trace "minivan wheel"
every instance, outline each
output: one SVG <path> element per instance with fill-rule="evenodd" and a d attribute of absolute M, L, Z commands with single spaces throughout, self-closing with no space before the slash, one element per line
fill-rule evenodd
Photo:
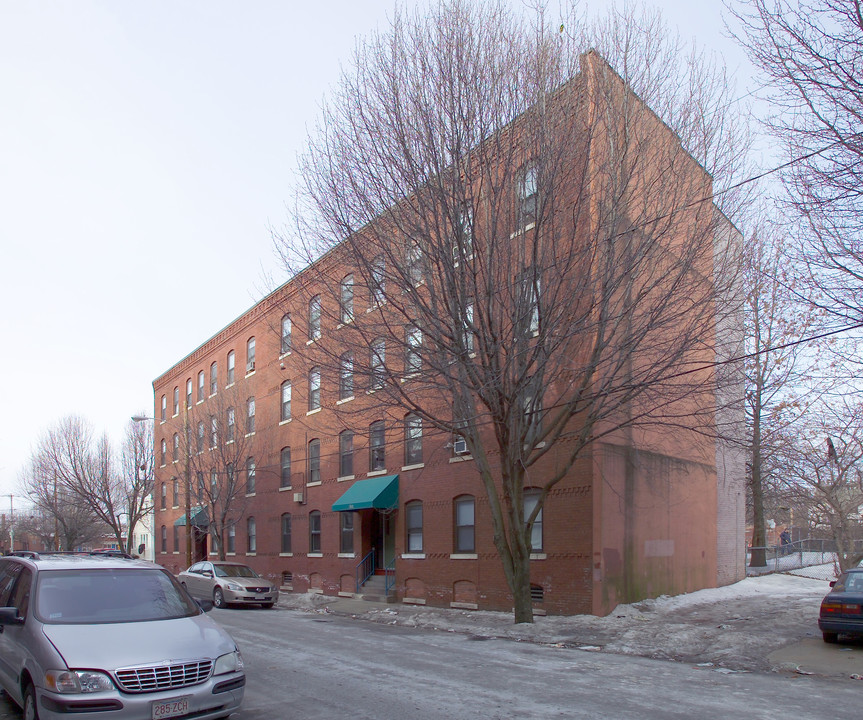
<path fill-rule="evenodd" d="M 23 703 L 23 720 L 39 720 L 36 698 L 35 689 L 32 684 L 28 684 L 25 689 Z"/>
<path fill-rule="evenodd" d="M 219 588 L 214 589 L 213 601 L 215 608 L 224 608 L 226 605 L 224 598 L 223 591 Z"/>

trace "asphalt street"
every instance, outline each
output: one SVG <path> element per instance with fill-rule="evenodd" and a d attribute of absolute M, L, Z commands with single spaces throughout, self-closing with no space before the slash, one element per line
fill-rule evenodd
<path fill-rule="evenodd" d="M 367 622 L 349 617 L 278 608 L 273 610 L 246 609 L 214 610 L 212 616 L 233 634 L 245 656 L 248 682 L 244 707 L 234 720 L 278 720 L 296 717 L 310 720 L 347 715 L 353 718 L 437 720 L 444 718 L 558 718 L 638 720 L 761 718 L 773 720 L 782 713 L 813 720 L 837 718 L 836 707 L 855 707 L 859 701 L 860 683 L 852 680 L 776 673 L 735 672 L 725 669 L 554 646 Z M 21 714 L 4 699 L 0 703 L 0 720 L 19 719 Z"/>

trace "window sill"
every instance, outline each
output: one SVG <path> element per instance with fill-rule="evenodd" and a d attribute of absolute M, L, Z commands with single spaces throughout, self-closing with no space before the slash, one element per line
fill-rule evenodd
<path fill-rule="evenodd" d="M 255 372 L 257 371 L 253 370 L 246 373 L 245 376 L 247 378 L 255 374 Z"/>
<path fill-rule="evenodd" d="M 455 553 L 448 556 L 453 560 L 477 560 L 479 556 L 475 553 Z"/>
<path fill-rule="evenodd" d="M 293 557 L 293 553 L 292 552 L 289 552 L 285 553 L 279 553 L 279 557 Z"/>
<path fill-rule="evenodd" d="M 282 425 L 285 425 L 291 422 L 292 420 L 292 418 L 287 418 L 289 419 L 281 420 L 279 423 L 280 427 Z"/>
<path fill-rule="evenodd" d="M 464 455 L 459 455 L 449 458 L 448 463 L 455 463 L 468 461 L 472 461 L 473 459 L 472 455 L 468 454 L 462 454 Z"/>
<path fill-rule="evenodd" d="M 450 607 L 454 609 L 459 609 L 478 610 L 478 604 L 474 603 L 455 602 L 451 602 Z"/>
<path fill-rule="evenodd" d="M 251 551 L 253 552 L 246 552 L 245 555 L 247 557 L 255 557 L 256 555 L 256 551 Z"/>
<path fill-rule="evenodd" d="M 408 465 L 400 467 L 402 472 L 420 469 L 424 468 L 424 463 L 419 463 L 415 464 Z"/>
<path fill-rule="evenodd" d="M 350 474 L 352 475 L 341 476 L 337 478 L 337 482 L 342 482 L 354 480 L 356 476 L 354 474 Z"/>
<path fill-rule="evenodd" d="M 515 231 L 511 234 L 510 239 L 513 239 L 526 232 L 535 228 L 535 222 L 531 222 Z"/>
<path fill-rule="evenodd" d="M 367 473 L 367 477 L 374 477 L 387 474 L 387 470 L 385 469 L 379 469 L 381 470 L 376 470 L 370 471 Z"/>
<path fill-rule="evenodd" d="M 279 487 L 278 491 L 281 492 L 287 491 L 291 491 L 292 490 L 292 486 L 288 485 L 288 486 Z"/>
<path fill-rule="evenodd" d="M 236 556 L 236 552 L 235 551 L 233 552 L 226 552 L 226 556 Z"/>
<path fill-rule="evenodd" d="M 307 557 L 312 558 L 323 558 L 323 554 L 321 553 L 309 553 L 308 552 Z M 313 591 L 315 590 L 311 590 L 309 591 Z M 321 592 L 322 594 L 322 591 L 318 591 Z"/>
<path fill-rule="evenodd" d="M 288 357 L 293 353 L 290 350 L 281 354 L 280 354 L 278 359 L 281 360 Z"/>
<path fill-rule="evenodd" d="M 319 481 L 314 481 L 307 483 L 306 487 L 316 487 L 321 485 L 323 481 L 317 480 Z"/>
<path fill-rule="evenodd" d="M 351 395 L 351 396 L 336 401 L 336 405 L 340 405 L 351 401 L 355 399 L 355 396 Z"/>
<path fill-rule="evenodd" d="M 255 492 L 245 493 L 245 497 L 249 498 L 250 497 L 255 497 L 256 495 L 256 493 Z"/>
<path fill-rule="evenodd" d="M 176 505 L 176 504 L 172 506 L 172 509 L 178 509 L 179 507 L 179 505 Z"/>
<path fill-rule="evenodd" d="M 548 558 L 547 557 L 546 553 L 531 553 L 530 556 L 530 560 L 545 560 Z"/>
<path fill-rule="evenodd" d="M 212 392 L 208 395 L 208 399 L 215 397 L 217 393 L 216 392 Z"/>
<path fill-rule="evenodd" d="M 253 432 L 247 433 L 243 436 L 246 438 L 247 438 L 251 437 L 255 435 L 255 431 L 251 431 Z"/>
<path fill-rule="evenodd" d="M 337 557 L 342 558 L 351 559 L 356 558 L 356 554 L 354 553 L 339 553 Z"/>
<path fill-rule="evenodd" d="M 203 404 L 204 400 L 205 399 L 200 399 L 196 401 L 196 405 L 198 405 Z"/>
<path fill-rule="evenodd" d="M 321 407 L 317 407 L 308 411 L 306 414 L 307 417 L 311 415 L 315 414 L 321 411 Z"/>
<path fill-rule="evenodd" d="M 305 344 L 308 346 L 310 346 L 314 344 L 319 338 L 320 337 L 316 338 L 315 338 L 307 340 Z"/>
<path fill-rule="evenodd" d="M 415 560 L 426 559 L 425 553 L 405 553 L 400 556 L 401 559 L 410 560 Z"/>
<path fill-rule="evenodd" d="M 235 383 L 233 381 L 225 386 L 225 389 L 229 389 L 234 386 Z"/>

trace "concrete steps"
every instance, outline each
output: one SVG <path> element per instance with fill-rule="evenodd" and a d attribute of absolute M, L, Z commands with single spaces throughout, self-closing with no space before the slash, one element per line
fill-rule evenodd
<path fill-rule="evenodd" d="M 360 589 L 360 593 L 353 594 L 355 599 L 370 601 L 374 602 L 391 603 L 396 602 L 395 593 L 391 590 L 388 595 L 385 590 L 385 576 L 381 575 L 372 575 L 364 584 Z"/>

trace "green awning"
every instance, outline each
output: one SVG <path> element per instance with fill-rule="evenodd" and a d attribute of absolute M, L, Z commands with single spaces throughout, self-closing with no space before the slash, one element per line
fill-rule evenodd
<path fill-rule="evenodd" d="M 333 511 L 353 511 L 371 508 L 384 510 L 396 508 L 398 504 L 398 475 L 389 475 L 357 481 L 331 506 Z"/>
<path fill-rule="evenodd" d="M 207 527 L 209 523 L 207 512 L 205 507 L 199 507 L 191 508 L 192 525 L 198 527 Z M 174 524 L 176 526 L 186 526 L 186 515 L 184 514 L 177 519 Z"/>

